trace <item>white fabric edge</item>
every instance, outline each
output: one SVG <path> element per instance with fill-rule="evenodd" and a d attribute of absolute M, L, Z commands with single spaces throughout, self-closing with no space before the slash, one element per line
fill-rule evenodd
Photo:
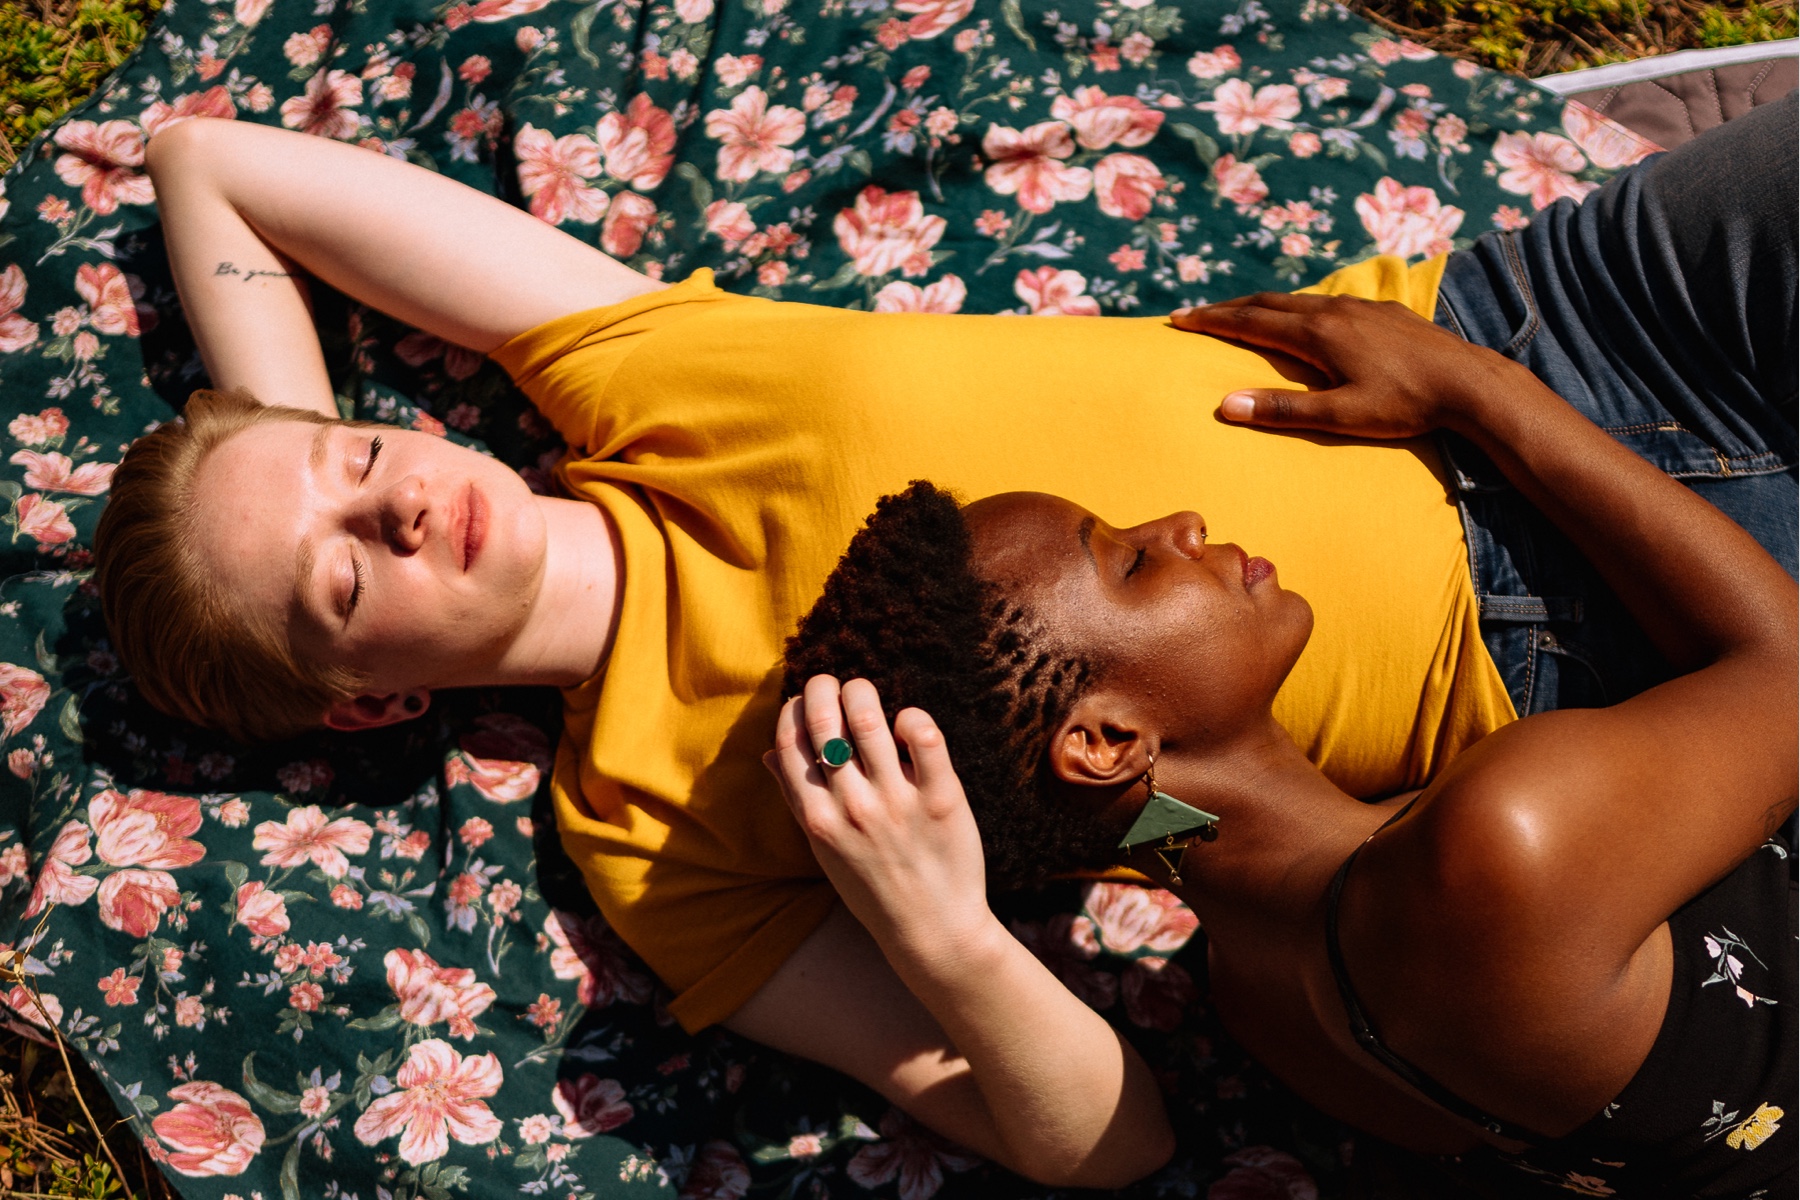
<path fill-rule="evenodd" d="M 1690 71 L 1708 69 L 1739 63 L 1800 56 L 1800 38 L 1727 47 L 1681 51 L 1639 60 L 1567 72 L 1535 79 L 1534 83 L 1561 96 L 1662 78 Z"/>

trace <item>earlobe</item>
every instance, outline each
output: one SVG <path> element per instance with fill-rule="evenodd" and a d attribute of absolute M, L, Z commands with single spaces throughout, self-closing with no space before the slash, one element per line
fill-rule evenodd
<path fill-rule="evenodd" d="M 418 688 L 384 695 L 364 694 L 337 702 L 326 713 L 324 723 L 329 729 L 350 732 L 376 728 L 408 721 L 422 715 L 430 706 L 430 691 Z"/>

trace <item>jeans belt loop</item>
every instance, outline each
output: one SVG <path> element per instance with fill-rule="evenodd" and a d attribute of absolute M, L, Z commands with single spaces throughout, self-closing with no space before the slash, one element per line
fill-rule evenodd
<path fill-rule="evenodd" d="M 1548 622 L 1580 622 L 1583 615 L 1582 600 L 1577 597 L 1547 597 L 1480 594 L 1478 598 L 1480 619 L 1485 622 L 1508 624 L 1540 624 Z"/>

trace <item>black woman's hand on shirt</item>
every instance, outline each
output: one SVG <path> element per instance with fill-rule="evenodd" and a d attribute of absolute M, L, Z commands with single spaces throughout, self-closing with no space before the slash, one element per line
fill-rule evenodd
<path fill-rule="evenodd" d="M 1437 428 L 1458 428 L 1469 396 L 1503 390 L 1505 373 L 1520 369 L 1498 354 L 1469 344 L 1395 302 L 1310 294 L 1262 293 L 1175 312 L 1170 319 L 1175 327 L 1290 355 L 1318 369 L 1330 381 L 1327 387 L 1309 391 L 1254 389 L 1232 392 L 1222 400 L 1219 415 L 1230 422 L 1272 428 L 1290 428 L 1377 439 L 1413 438 Z"/>

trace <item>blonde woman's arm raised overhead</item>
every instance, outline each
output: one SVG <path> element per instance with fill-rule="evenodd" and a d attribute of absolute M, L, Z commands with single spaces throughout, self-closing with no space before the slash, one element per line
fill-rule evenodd
<path fill-rule="evenodd" d="M 312 276 L 358 300 L 452 343 L 485 353 L 543 321 L 665 287 L 506 202 L 411 164 L 327 139 L 236 121 L 193 119 L 162 131 L 149 144 L 145 166 L 154 182 L 176 285 L 214 387 L 245 387 L 263 401 L 338 415 L 312 318 L 305 276 Z"/>

